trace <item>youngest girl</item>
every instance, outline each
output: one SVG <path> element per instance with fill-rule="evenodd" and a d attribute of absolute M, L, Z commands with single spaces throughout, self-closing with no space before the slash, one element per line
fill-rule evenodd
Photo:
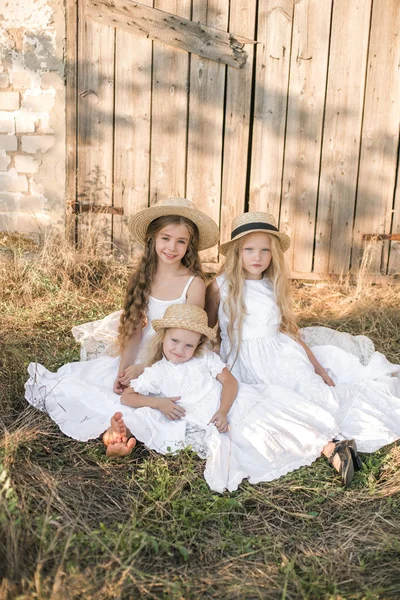
<path fill-rule="evenodd" d="M 168 306 L 163 319 L 153 320 L 153 328 L 157 332 L 150 342 L 149 365 L 138 378 L 133 380 L 121 396 L 122 414 L 115 414 L 107 436 L 109 455 L 127 454 L 133 442 L 125 439 L 127 428 L 148 447 L 164 454 L 182 449 L 189 445 L 203 458 L 207 458 L 205 478 L 211 489 L 221 492 L 225 489 L 235 490 L 244 477 L 252 483 L 273 480 L 303 465 L 311 464 L 319 455 L 327 437 L 333 433 L 335 422 L 323 408 L 314 407 L 295 393 L 277 386 L 239 384 L 216 354 L 205 350 L 205 343 L 214 337 L 214 331 L 207 326 L 207 315 L 200 307 L 184 304 Z M 306 420 L 306 416 L 312 412 L 314 418 Z"/>

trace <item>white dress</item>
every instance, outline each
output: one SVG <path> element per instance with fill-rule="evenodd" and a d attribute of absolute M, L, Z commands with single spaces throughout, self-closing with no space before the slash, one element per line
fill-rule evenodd
<path fill-rule="evenodd" d="M 120 396 L 113 392 L 113 385 L 118 372 L 120 358 L 115 355 L 115 347 L 121 311 L 117 311 L 98 321 L 75 327 L 74 337 L 83 339 L 94 335 L 103 340 L 99 357 L 89 361 L 68 363 L 59 368 L 56 373 L 49 371 L 39 363 L 30 363 L 28 367 L 29 378 L 25 386 L 25 398 L 29 403 L 50 415 L 64 433 L 76 439 L 84 441 L 97 437 L 108 428 L 110 419 L 110 401 L 116 411 L 120 406 Z M 153 334 L 152 321 L 163 317 L 166 309 L 171 304 L 185 304 L 187 291 L 195 276 L 190 276 L 180 297 L 173 300 L 162 300 L 149 296 L 146 328 L 142 330 L 142 338 L 135 363 L 140 363 L 143 358 L 144 349 L 147 341 Z M 112 355 L 107 354 L 108 349 Z"/>
<path fill-rule="evenodd" d="M 313 346 L 312 350 L 320 364 L 325 368 L 336 383 L 336 387 L 328 387 L 315 372 L 303 348 L 289 336 L 279 332 L 280 312 L 274 297 L 273 284 L 267 279 L 245 281 L 244 300 L 247 310 L 243 323 L 242 341 L 239 354 L 236 359 L 236 349 L 231 350 L 227 333 L 228 319 L 224 309 L 224 301 L 227 295 L 227 285 L 224 274 L 216 278 L 220 291 L 220 301 L 218 317 L 221 330 L 221 359 L 232 365 L 232 372 L 238 380 L 251 384 L 267 383 L 284 386 L 312 402 L 315 407 L 324 407 L 338 420 L 339 432 L 344 438 L 355 439 L 360 451 L 371 452 L 400 438 L 400 365 L 391 364 L 380 352 L 373 352 L 365 365 L 353 354 L 333 345 Z"/>
<path fill-rule="evenodd" d="M 178 403 L 187 410 L 185 416 L 177 421 L 171 421 L 158 410 L 147 407 L 135 409 L 124 406 L 120 407 L 125 422 L 133 434 L 148 447 L 160 453 L 174 452 L 190 445 L 201 456 L 207 458 L 204 476 L 211 489 L 218 492 L 235 490 L 244 478 L 249 478 L 250 483 L 273 480 L 301 466 L 310 464 L 317 458 L 336 425 L 333 418 L 322 408 L 315 410 L 313 422 L 306 418 L 312 406 L 307 400 L 296 403 L 296 394 L 277 386 L 239 384 L 239 391 L 228 415 L 230 432 L 220 434 L 214 425 L 209 425 L 210 419 L 220 406 L 221 384 L 216 378 L 225 365 L 216 354 L 208 351 L 204 355 L 180 364 L 173 364 L 164 358 L 145 370 L 143 374 L 131 382 L 131 386 L 136 392 L 146 395 L 152 394 L 167 397 L 182 396 Z"/>

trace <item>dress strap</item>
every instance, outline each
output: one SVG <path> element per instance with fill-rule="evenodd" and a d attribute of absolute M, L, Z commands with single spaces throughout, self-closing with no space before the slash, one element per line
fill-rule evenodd
<path fill-rule="evenodd" d="M 186 296 L 187 291 L 190 285 L 196 276 L 197 275 L 192 275 L 188 280 L 186 284 L 182 293 L 181 298 L 185 298 Z"/>

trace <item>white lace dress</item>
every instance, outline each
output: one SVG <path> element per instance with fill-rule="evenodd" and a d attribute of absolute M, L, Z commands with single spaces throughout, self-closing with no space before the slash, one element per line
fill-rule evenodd
<path fill-rule="evenodd" d="M 81 325 L 75 328 L 74 335 L 84 345 L 88 341 L 89 351 L 84 354 L 99 356 L 88 361 L 68 363 L 59 368 L 56 373 L 49 371 L 40 363 L 30 363 L 28 367 L 29 378 L 25 386 L 25 398 L 30 404 L 48 413 L 64 433 L 76 439 L 84 441 L 97 437 L 108 428 L 112 410 L 119 410 L 121 397 L 113 392 L 113 385 L 117 375 L 120 358 L 115 355 L 115 344 L 121 311 L 117 311 L 98 321 Z M 173 300 L 162 300 L 149 296 L 147 325 L 143 330 L 136 363 L 140 363 L 143 358 L 144 347 L 154 331 L 151 325 L 152 321 L 163 317 L 166 309 L 170 304 L 186 304 L 186 293 L 195 276 L 190 276 L 180 297 Z"/>
<path fill-rule="evenodd" d="M 238 380 L 251 384 L 267 383 L 284 386 L 312 402 L 315 408 L 324 407 L 337 419 L 340 436 L 347 438 L 355 438 L 360 451 L 371 452 L 400 438 L 400 365 L 391 364 L 380 352 L 372 352 L 371 346 L 364 342 L 367 338 L 360 341 L 365 350 L 364 363 L 356 356 L 357 338 L 345 339 L 344 346 L 349 348 L 350 353 L 333 344 L 313 345 L 312 350 L 318 360 L 336 383 L 336 387 L 328 387 L 315 372 L 303 348 L 289 336 L 279 332 L 280 313 L 274 298 L 273 286 L 268 279 L 256 280 L 246 280 L 244 294 L 247 311 L 243 325 L 243 338 L 239 354 L 236 359 L 236 348 L 231 349 L 227 334 L 228 318 L 223 307 L 227 292 L 226 276 L 222 275 L 217 278 L 220 291 L 219 322 L 221 330 L 221 358 L 232 365 L 232 372 Z M 329 336 L 337 344 L 338 336 Z M 314 419 L 311 413 L 309 419 Z"/>
<path fill-rule="evenodd" d="M 239 384 L 239 390 L 228 416 L 230 431 L 222 434 L 209 421 L 220 405 L 221 383 L 215 378 L 226 366 L 215 353 L 207 352 L 203 355 L 181 364 L 173 364 L 164 358 L 149 368 L 137 379 L 131 382 L 131 386 L 136 392 L 146 395 L 152 394 L 167 397 L 181 396 L 179 403 L 186 411 L 185 417 L 176 421 L 169 421 L 160 411 L 147 407 L 135 409 L 124 406 L 120 407 L 126 424 L 134 435 L 148 447 L 160 453 L 174 452 L 190 444 L 199 455 L 207 458 L 204 476 L 211 489 L 221 493 L 224 489 L 235 490 L 245 477 L 252 483 L 273 480 L 301 466 L 310 464 L 317 458 L 336 425 L 330 415 L 322 408 L 313 410 L 311 403 L 306 400 L 297 402 L 296 394 L 277 386 Z M 307 415 L 312 409 L 314 417 L 310 420 Z"/>

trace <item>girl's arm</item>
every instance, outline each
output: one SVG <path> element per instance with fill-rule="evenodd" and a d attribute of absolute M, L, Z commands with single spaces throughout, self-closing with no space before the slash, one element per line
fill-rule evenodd
<path fill-rule="evenodd" d="M 113 385 L 114 393 L 121 394 L 128 385 L 130 380 L 138 377 L 144 371 L 144 365 L 134 365 L 135 360 L 139 349 L 142 335 L 142 328 L 137 328 L 129 339 L 122 353 L 120 360 L 117 377 Z"/>
<path fill-rule="evenodd" d="M 220 302 L 220 293 L 218 284 L 215 278 L 207 287 L 206 291 L 205 306 L 205 310 L 208 316 L 208 321 L 209 327 L 215 327 L 218 319 L 218 310 Z"/>
<path fill-rule="evenodd" d="M 334 387 L 335 385 L 334 381 L 331 378 L 326 371 L 318 361 L 308 345 L 302 340 L 299 337 L 297 340 L 299 344 L 303 347 L 310 361 L 313 366 L 315 371 L 323 380 L 328 386 Z"/>
<path fill-rule="evenodd" d="M 148 407 L 159 410 L 161 412 L 170 420 L 177 420 L 183 417 L 186 413 L 185 409 L 176 404 L 180 397 L 175 397 L 169 398 L 143 395 L 136 392 L 130 387 L 124 390 L 121 397 L 121 404 L 135 408 Z"/>
<path fill-rule="evenodd" d="M 225 367 L 221 373 L 217 377 L 218 381 L 222 384 L 220 406 L 218 410 L 211 419 L 209 424 L 211 423 L 215 424 L 219 432 L 222 433 L 228 431 L 228 421 L 227 416 L 232 405 L 237 395 L 238 389 L 238 383 L 236 379 L 229 370 Z"/>
<path fill-rule="evenodd" d="M 195 305 L 201 307 L 199 308 L 204 308 L 205 300 L 205 294 L 206 290 L 205 283 L 201 277 L 197 276 L 190 284 L 186 294 L 187 304 Z"/>

